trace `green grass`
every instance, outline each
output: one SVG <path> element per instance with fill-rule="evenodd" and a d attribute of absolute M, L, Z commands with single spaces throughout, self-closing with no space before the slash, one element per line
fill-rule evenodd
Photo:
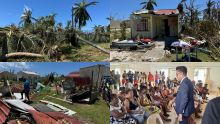
<path fill-rule="evenodd" d="M 109 58 L 109 55 L 104 53 L 101 51 L 89 45 L 82 45 L 81 48 L 77 49 L 72 49 L 72 54 L 70 54 L 66 55 L 65 59 L 73 61 L 102 61 Z M 110 43 L 98 43 L 100 44 L 96 44 L 103 48 L 107 50 L 110 50 Z"/>
<path fill-rule="evenodd" d="M 57 99 L 49 98 L 51 97 L 46 97 L 46 95 L 50 95 L 54 97 L 61 98 L 65 95 L 62 94 L 56 95 L 54 91 L 42 91 L 42 92 L 35 95 L 33 99 L 35 101 L 32 103 L 35 103 L 40 100 L 46 100 L 63 106 L 76 112 L 78 112 L 73 116 L 80 120 L 86 123 L 91 124 L 109 124 L 109 109 L 106 103 L 102 100 L 97 101 L 95 104 L 81 104 L 75 103 L 71 104 Z"/>

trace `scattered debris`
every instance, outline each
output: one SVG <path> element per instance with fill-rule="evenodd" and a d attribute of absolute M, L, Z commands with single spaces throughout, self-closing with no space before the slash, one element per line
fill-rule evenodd
<path fill-rule="evenodd" d="M 11 108 L 4 102 L 0 99 L 0 124 L 2 124 L 6 121 L 8 116 L 10 112 L 10 110 Z"/>
<path fill-rule="evenodd" d="M 153 62 L 158 60 L 164 57 L 165 53 L 164 46 L 165 44 L 162 42 L 154 42 L 155 45 L 156 46 L 150 49 L 149 48 L 143 51 L 111 51 L 110 57 L 110 61 L 113 62 L 123 62 L 121 61 L 126 62 Z"/>
<path fill-rule="evenodd" d="M 40 100 L 40 102 L 45 104 L 50 108 L 58 112 L 61 112 L 67 115 L 71 115 L 69 116 L 76 114 L 76 112 L 75 112 L 60 105 L 56 104 L 55 103 L 43 100 Z"/>

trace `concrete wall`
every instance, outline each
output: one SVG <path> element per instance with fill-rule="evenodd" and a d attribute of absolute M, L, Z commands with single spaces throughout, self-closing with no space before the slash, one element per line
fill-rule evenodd
<path fill-rule="evenodd" d="M 137 19 L 136 21 L 134 15 L 131 15 L 130 21 L 131 20 L 132 37 L 138 36 L 137 35 L 138 33 L 140 37 L 155 38 L 157 36 L 165 35 L 165 29 L 163 20 L 166 19 L 168 19 L 168 24 L 170 28 L 170 36 L 178 36 L 178 31 L 179 27 L 178 20 L 178 16 L 170 17 L 162 15 L 158 16 L 158 15 L 145 14 L 141 15 L 138 15 L 143 18 L 147 18 L 148 20 L 148 31 L 137 31 Z"/>
<path fill-rule="evenodd" d="M 220 64 L 219 62 L 215 63 L 177 63 L 173 62 L 167 63 L 144 63 L 138 62 L 140 63 L 111 63 L 111 67 L 110 68 L 111 70 L 115 70 L 116 69 L 121 71 L 119 72 L 123 73 L 124 70 L 128 70 L 131 69 L 135 71 L 139 71 L 144 72 L 148 74 L 148 72 L 153 72 L 151 73 L 155 74 L 155 72 L 159 70 L 164 69 L 168 71 L 168 75 L 166 75 L 172 79 L 175 78 L 176 74 L 176 70 L 175 69 L 176 67 L 182 65 L 187 67 L 188 69 L 188 76 L 192 81 L 194 78 L 194 73 L 195 69 L 206 69 L 207 71 L 206 78 L 206 82 L 204 83 L 207 83 L 211 92 L 217 93 L 218 91 L 218 87 L 220 87 L 220 75 L 219 77 L 220 71 Z"/>
<path fill-rule="evenodd" d="M 148 31 L 137 31 L 137 21 L 135 20 L 133 15 L 131 15 L 131 19 L 130 17 L 131 23 L 131 27 L 132 37 L 134 38 L 138 35 L 141 37 L 153 37 L 152 32 L 152 16 L 150 15 L 145 15 L 147 14 L 143 15 L 139 15 L 143 18 L 147 18 L 148 20 Z"/>

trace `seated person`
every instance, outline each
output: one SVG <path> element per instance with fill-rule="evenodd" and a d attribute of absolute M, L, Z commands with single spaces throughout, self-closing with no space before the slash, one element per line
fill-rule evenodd
<path fill-rule="evenodd" d="M 126 111 L 118 98 L 116 94 L 112 94 L 111 96 L 110 111 L 110 124 L 136 124 L 136 121 L 129 116 L 128 116 Z"/>
<path fill-rule="evenodd" d="M 161 95 L 164 96 L 162 97 L 170 100 L 174 97 L 173 96 L 172 90 L 168 89 L 166 85 L 164 85 L 163 89 L 161 93 Z"/>
<path fill-rule="evenodd" d="M 205 95 L 209 94 L 207 86 L 209 84 L 205 84 L 202 91 L 204 91 L 202 93 L 202 97 L 204 100 L 208 100 L 208 97 Z"/>
<path fill-rule="evenodd" d="M 140 104 L 143 106 L 155 106 L 153 105 L 158 106 L 154 104 L 151 100 L 149 94 L 147 94 L 147 88 L 145 87 L 146 88 L 142 87 L 142 89 L 140 91 L 140 98 L 139 96 Z M 161 118 L 165 121 L 171 122 L 170 121 L 172 120 L 170 119 L 169 119 L 165 116 L 164 115 L 161 111 L 159 114 Z"/>
<path fill-rule="evenodd" d="M 142 109 L 142 108 L 138 102 L 138 101 L 134 99 L 133 90 L 129 90 L 129 88 L 126 92 L 125 100 L 124 103 L 126 110 L 138 123 L 139 124 L 144 124 L 145 121 L 149 115 L 149 113 L 148 113 Z"/>
<path fill-rule="evenodd" d="M 133 90 L 134 98 L 137 99 L 139 95 L 138 86 L 138 84 L 134 84 Z"/>
<path fill-rule="evenodd" d="M 151 92 L 152 100 L 154 104 L 155 105 L 161 108 L 163 112 L 163 115 L 167 117 L 170 115 L 166 113 L 169 112 L 168 107 L 167 109 L 168 102 L 164 100 L 163 99 L 161 96 L 160 91 L 159 93 L 156 87 L 154 90 L 153 88 Z M 155 90 L 156 88 L 156 92 Z"/>

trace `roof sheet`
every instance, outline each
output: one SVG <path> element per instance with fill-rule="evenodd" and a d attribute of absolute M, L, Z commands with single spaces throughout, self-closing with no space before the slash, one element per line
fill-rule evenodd
<path fill-rule="evenodd" d="M 6 121 L 7 117 L 8 116 L 10 111 L 10 107 L 4 102 L 0 99 L 0 124 L 4 123 Z"/>

